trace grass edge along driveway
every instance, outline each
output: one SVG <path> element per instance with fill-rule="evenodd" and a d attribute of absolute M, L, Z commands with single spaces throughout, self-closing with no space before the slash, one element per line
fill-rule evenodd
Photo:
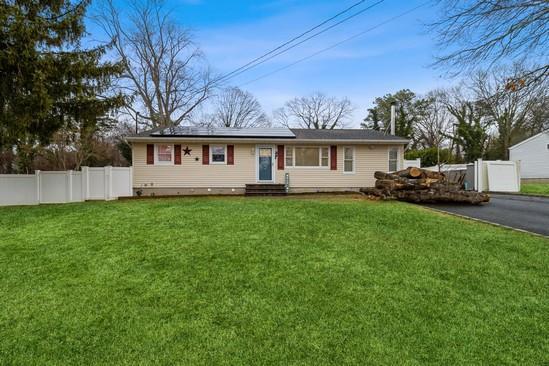
<path fill-rule="evenodd" d="M 354 198 L 338 197 L 318 199 L 183 198 L 24 207 L 0 208 L 0 359 L 2 364 L 306 364 L 494 364 L 543 364 L 548 362 L 549 264 L 549 240 L 435 213 L 409 204 L 372 202 Z"/>

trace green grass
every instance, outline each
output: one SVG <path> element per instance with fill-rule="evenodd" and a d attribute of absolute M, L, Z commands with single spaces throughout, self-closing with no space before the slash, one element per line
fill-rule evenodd
<path fill-rule="evenodd" d="M 436 213 L 409 204 L 373 202 L 350 198 L 305 199 L 188 198 L 0 208 L 0 364 L 75 365 L 204 364 L 249 365 L 414 364 L 547 364 L 549 360 L 549 240 Z"/>
<path fill-rule="evenodd" d="M 545 183 L 525 183 L 521 184 L 521 193 L 527 194 L 540 195 L 549 196 L 549 184 Z"/>

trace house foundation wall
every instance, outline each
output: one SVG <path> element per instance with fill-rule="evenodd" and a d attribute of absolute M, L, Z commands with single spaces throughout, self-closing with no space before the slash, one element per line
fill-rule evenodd
<path fill-rule="evenodd" d="M 522 178 L 521 181 L 521 183 L 525 184 L 530 183 L 536 183 L 549 184 L 549 178 Z"/>
<path fill-rule="evenodd" d="M 202 188 L 198 187 L 196 188 L 134 188 L 134 196 L 175 196 L 182 195 L 180 196 L 205 195 L 245 195 L 245 188 L 232 188 L 228 187 L 224 188 Z M 298 187 L 296 188 L 290 188 L 289 193 L 292 194 L 317 193 L 330 193 L 353 192 L 359 192 L 360 187 L 323 188 L 313 187 Z M 138 191 L 142 193 L 138 195 Z"/>

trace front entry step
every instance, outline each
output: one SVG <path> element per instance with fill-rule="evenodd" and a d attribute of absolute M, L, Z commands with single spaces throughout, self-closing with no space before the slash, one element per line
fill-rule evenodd
<path fill-rule="evenodd" d="M 287 195 L 286 190 L 284 184 L 246 184 L 245 194 L 248 196 L 272 196 Z"/>

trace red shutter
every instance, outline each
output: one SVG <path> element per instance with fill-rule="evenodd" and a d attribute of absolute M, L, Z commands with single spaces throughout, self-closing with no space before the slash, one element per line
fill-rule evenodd
<path fill-rule="evenodd" d="M 146 159 L 148 165 L 153 165 L 154 163 L 154 145 L 152 144 L 147 144 Z"/>
<path fill-rule="evenodd" d="M 203 145 L 202 148 L 202 164 L 205 165 L 209 165 L 209 145 Z"/>
<path fill-rule="evenodd" d="M 285 149 L 284 145 L 278 145 L 277 148 L 278 152 L 277 153 L 277 160 L 278 170 L 284 170 L 285 164 Z"/>
<path fill-rule="evenodd" d="M 337 146 L 332 145 L 331 147 L 330 145 L 330 156 L 331 160 L 330 165 L 331 170 L 337 170 Z"/>
<path fill-rule="evenodd" d="M 174 145 L 174 164 L 177 165 L 181 165 L 181 145 Z"/>
<path fill-rule="evenodd" d="M 230 165 L 234 165 L 234 145 L 227 145 L 227 164 Z"/>

